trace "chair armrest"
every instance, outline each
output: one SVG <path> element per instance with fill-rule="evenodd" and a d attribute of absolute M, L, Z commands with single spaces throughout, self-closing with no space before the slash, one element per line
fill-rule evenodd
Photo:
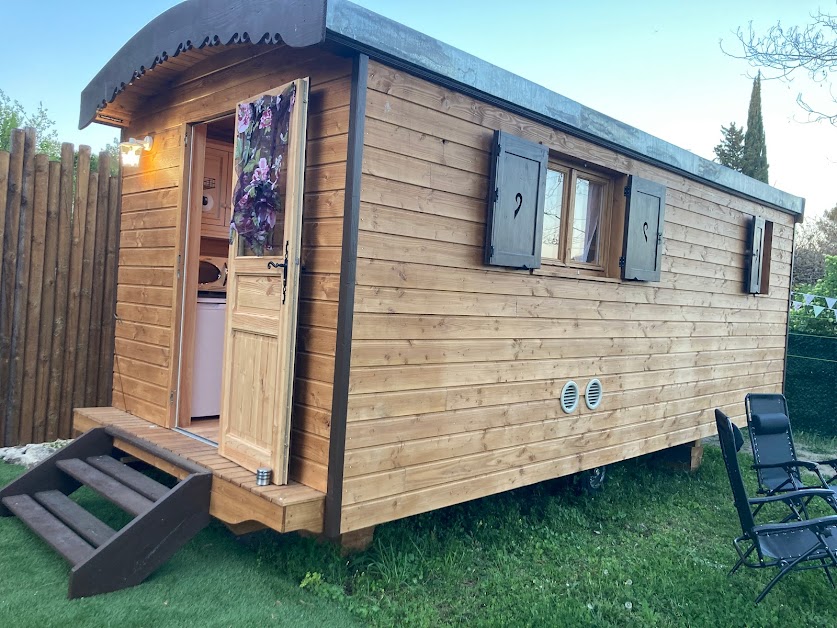
<path fill-rule="evenodd" d="M 827 500 L 833 500 L 837 499 L 837 494 L 834 490 L 817 488 L 790 491 L 785 493 L 759 498 L 748 498 L 749 504 L 763 504 L 782 501 L 786 501 L 792 499 L 802 499 L 808 497 L 821 497 Z"/>
<path fill-rule="evenodd" d="M 755 464 L 751 467 L 756 470 L 763 469 L 784 468 L 788 470 L 791 468 L 800 467 L 813 471 L 817 470 L 817 464 L 809 461 L 799 460 L 791 461 L 767 464 Z"/>
<path fill-rule="evenodd" d="M 784 532 L 809 529 L 813 529 L 822 532 L 831 529 L 837 531 L 837 515 L 836 515 L 800 521 L 784 523 L 766 524 L 756 525 L 753 529 L 754 534 Z"/>
<path fill-rule="evenodd" d="M 837 469 L 837 459 L 827 459 L 829 460 L 824 460 L 818 461 L 818 464 L 823 465 L 830 466 L 836 469 Z"/>

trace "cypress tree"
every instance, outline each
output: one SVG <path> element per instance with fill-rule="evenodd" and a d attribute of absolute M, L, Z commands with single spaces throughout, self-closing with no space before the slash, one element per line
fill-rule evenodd
<path fill-rule="evenodd" d="M 734 121 L 727 127 L 721 126 L 722 137 L 721 141 L 714 149 L 717 161 L 721 164 L 739 172 L 742 172 L 744 152 L 744 130 L 736 125 Z"/>
<path fill-rule="evenodd" d="M 768 183 L 768 166 L 766 154 L 766 142 L 763 123 L 761 103 L 761 81 L 759 73 L 753 83 L 748 113 L 747 127 L 745 135 L 742 165 L 742 172 L 764 183 Z"/>

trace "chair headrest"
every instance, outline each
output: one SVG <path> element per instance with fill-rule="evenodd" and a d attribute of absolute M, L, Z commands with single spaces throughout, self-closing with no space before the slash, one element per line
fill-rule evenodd
<path fill-rule="evenodd" d="M 789 418 L 784 414 L 776 413 L 774 414 L 766 413 L 752 415 L 752 426 L 756 433 L 760 435 L 785 433 L 789 431 Z"/>
<path fill-rule="evenodd" d="M 738 426 L 731 422 L 732 432 L 736 451 L 740 451 L 744 443 L 744 438 L 742 433 Z"/>

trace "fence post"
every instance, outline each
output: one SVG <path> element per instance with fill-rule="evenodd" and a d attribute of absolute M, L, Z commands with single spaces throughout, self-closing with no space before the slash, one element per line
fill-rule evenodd
<path fill-rule="evenodd" d="M 23 165 L 18 207 L 19 211 L 17 230 L 12 248 L 16 251 L 16 265 L 3 269 L 13 275 L 14 287 L 14 300 L 12 312 L 12 331 L 9 356 L 9 373 L 8 398 L 5 410 L 6 416 L 7 432 L 10 438 L 19 442 L 20 438 L 31 439 L 31 434 L 21 434 L 22 423 L 21 412 L 24 378 L 24 359 L 26 343 L 27 319 L 28 306 L 27 302 L 31 253 L 31 232 L 33 221 L 36 133 L 34 128 L 28 127 L 24 130 Z"/>
<path fill-rule="evenodd" d="M 102 406 L 110 405 L 112 401 L 113 373 L 115 342 L 116 290 L 118 266 L 118 253 L 121 221 L 120 204 L 120 176 L 109 177 L 108 210 L 108 235 L 106 247 L 106 254 L 102 322 L 102 340 L 97 405 Z"/>
<path fill-rule="evenodd" d="M 58 272 L 59 255 L 60 203 L 61 163 L 50 161 L 46 218 L 46 233 L 44 243 L 43 278 L 41 301 L 41 313 L 39 333 L 40 342 L 38 356 L 35 403 L 33 411 L 34 419 L 34 438 L 35 442 L 48 440 L 47 418 L 52 355 L 54 334 L 56 323 L 55 311 L 56 307 L 56 283 Z"/>
<path fill-rule="evenodd" d="M 20 221 L 21 190 L 23 175 L 25 132 L 20 129 L 15 129 L 11 133 L 7 196 L 5 211 L 5 226 L 3 242 L 3 258 L 0 270 L 0 356 L 5 356 L 0 361 L 0 390 L 2 394 L 0 400 L 0 421 L 3 425 L 3 445 L 17 443 L 17 429 L 13 429 L 7 418 L 7 411 L 11 398 L 11 384 L 10 377 L 15 291 L 15 277 L 17 254 L 17 245 Z"/>
<path fill-rule="evenodd" d="M 49 182 L 49 157 L 45 154 L 39 154 L 34 156 L 34 193 L 28 233 L 21 236 L 30 239 L 30 256 L 27 283 L 29 290 L 19 292 L 25 298 L 26 312 L 26 328 L 25 345 L 23 349 L 22 388 L 22 396 L 20 404 L 20 442 L 26 443 L 41 440 L 34 430 L 35 418 L 34 411 L 35 403 L 39 349 L 41 341 L 40 330 L 40 321 L 42 314 L 42 293 L 44 274 L 45 245 Z"/>
<path fill-rule="evenodd" d="M 61 149 L 59 199 L 58 241 L 57 254 L 53 339 L 48 392 L 47 411 L 47 440 L 53 440 L 58 437 L 62 404 L 61 399 L 64 376 L 64 367 L 68 318 L 69 275 L 71 260 L 71 244 L 73 231 L 74 165 L 74 145 L 67 143 L 63 143 Z"/>

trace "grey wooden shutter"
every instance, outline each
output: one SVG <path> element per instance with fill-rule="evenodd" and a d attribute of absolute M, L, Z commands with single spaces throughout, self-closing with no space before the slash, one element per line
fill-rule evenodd
<path fill-rule="evenodd" d="M 746 291 L 752 294 L 761 294 L 764 247 L 765 237 L 765 219 L 754 215 L 750 227 L 750 239 L 747 253 L 749 259 L 747 267 L 746 282 Z"/>
<path fill-rule="evenodd" d="M 666 194 L 666 186 L 631 175 L 626 193 L 627 199 L 625 226 L 624 251 L 620 264 L 623 268 L 622 278 L 627 280 L 648 281 L 659 281 L 661 268 Z"/>
<path fill-rule="evenodd" d="M 548 157 L 548 150 L 545 146 L 496 130 L 493 145 L 486 234 L 485 263 L 491 265 L 527 269 L 540 268 L 541 256 L 543 217 Z"/>

